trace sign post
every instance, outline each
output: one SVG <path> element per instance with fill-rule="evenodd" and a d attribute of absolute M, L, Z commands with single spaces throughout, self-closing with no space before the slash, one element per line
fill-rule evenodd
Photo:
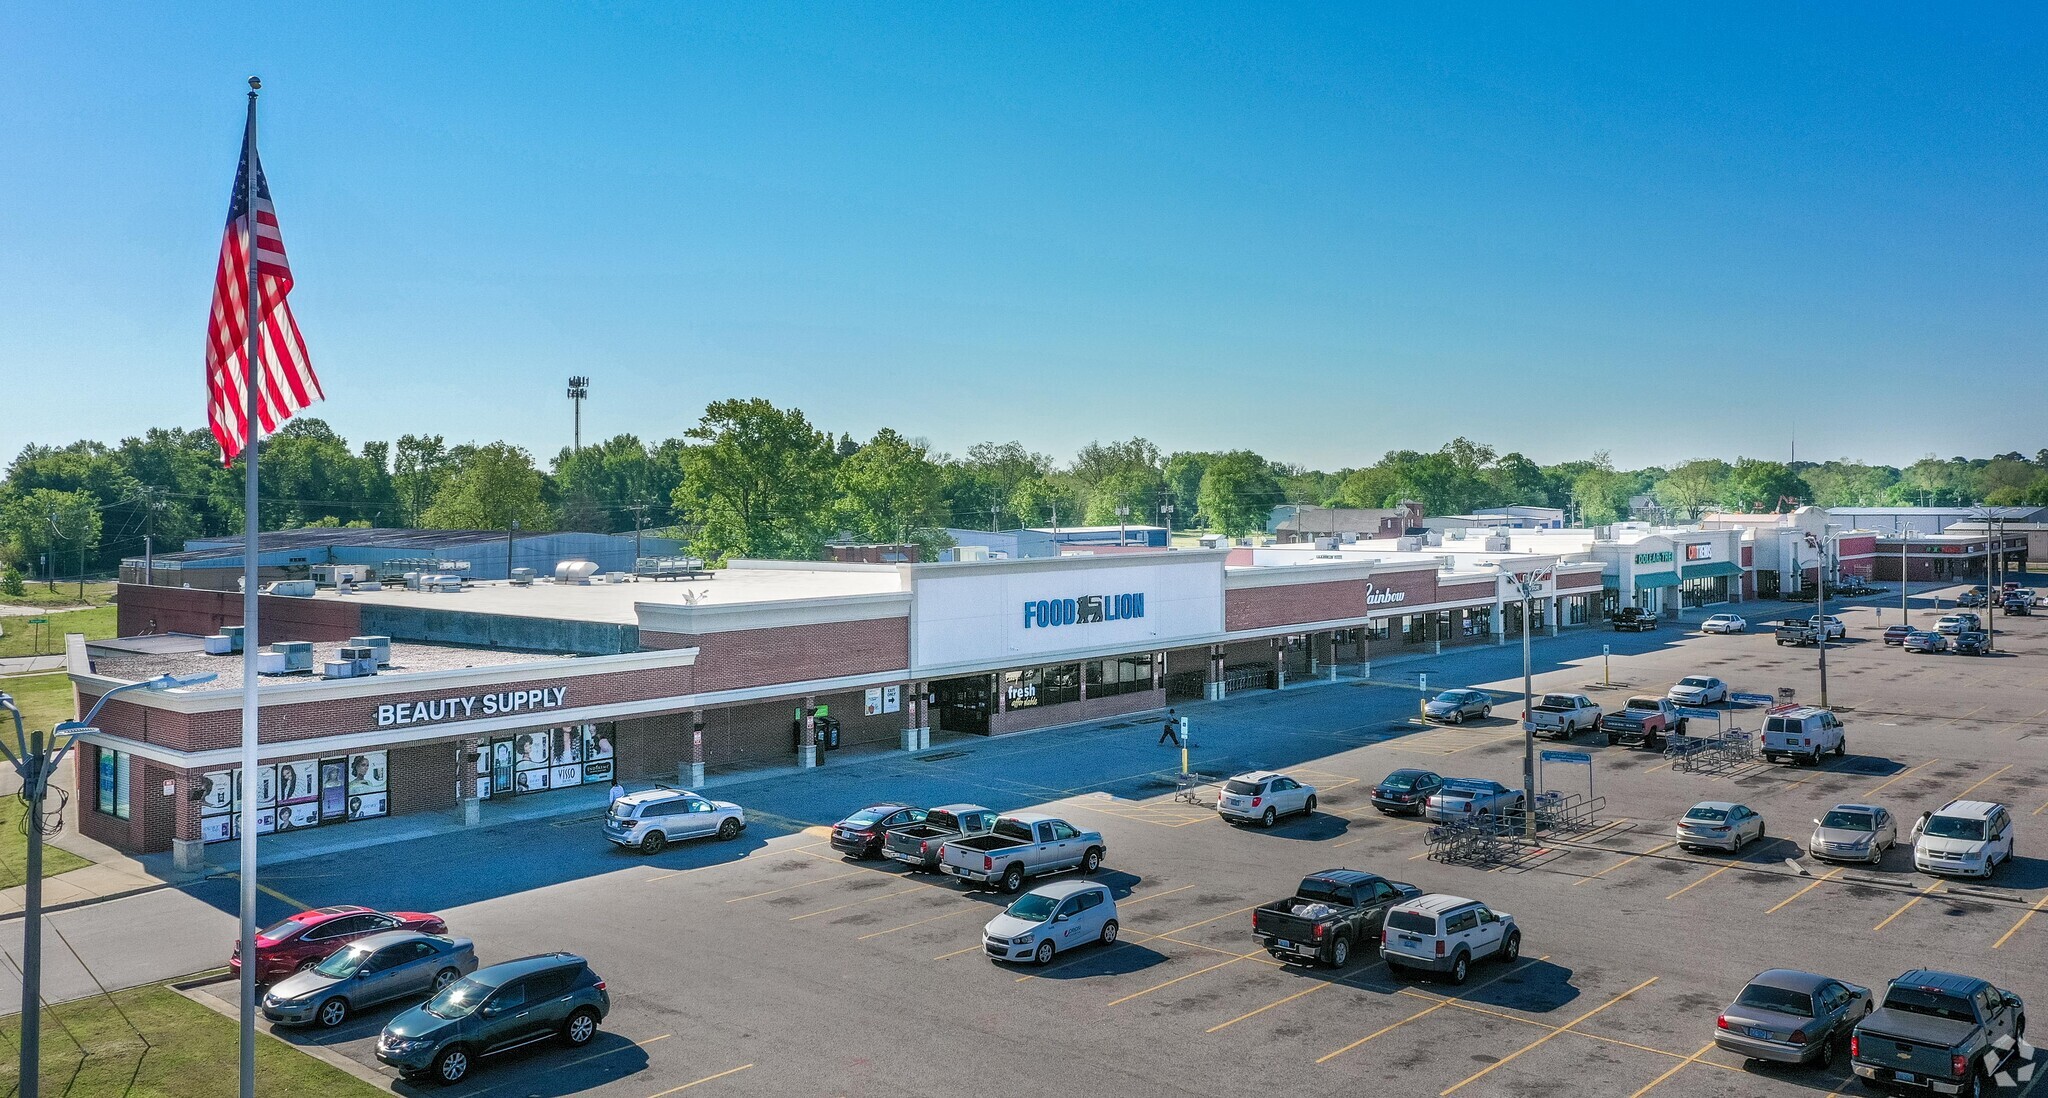
<path fill-rule="evenodd" d="M 1611 686 L 1611 645 L 1603 644 L 1603 686 Z"/>

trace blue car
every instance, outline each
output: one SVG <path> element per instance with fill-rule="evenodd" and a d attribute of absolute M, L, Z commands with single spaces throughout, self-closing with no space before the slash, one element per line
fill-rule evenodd
<path fill-rule="evenodd" d="M 574 1049 L 589 1044 L 610 1007 L 606 986 L 581 957 L 567 953 L 549 953 L 484 967 L 444 988 L 424 1004 L 401 1013 L 383 1028 L 374 1053 L 409 1079 L 430 1078 L 444 1086 L 462 1081 L 477 1060 L 556 1038 Z"/>

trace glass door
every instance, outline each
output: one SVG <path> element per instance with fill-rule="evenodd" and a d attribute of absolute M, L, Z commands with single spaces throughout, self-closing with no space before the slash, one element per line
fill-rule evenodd
<path fill-rule="evenodd" d="M 508 738 L 492 741 L 490 754 L 491 766 L 491 786 L 494 792 L 510 793 L 514 790 L 513 780 L 515 749 L 513 740 Z"/>

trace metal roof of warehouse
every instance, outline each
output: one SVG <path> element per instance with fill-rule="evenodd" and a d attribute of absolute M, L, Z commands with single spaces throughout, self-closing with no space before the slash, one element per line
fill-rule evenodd
<path fill-rule="evenodd" d="M 505 530 L 432 530 L 377 528 L 306 528 L 265 532 L 258 536 L 258 553 L 355 547 L 426 550 L 452 546 L 503 544 L 509 535 Z M 192 539 L 186 544 L 215 542 L 176 552 L 155 554 L 158 562 L 210 560 L 239 556 L 243 551 L 242 541 L 238 539 Z M 565 534 L 608 537 L 621 536 L 582 531 L 522 531 L 520 536 L 529 539 Z"/>

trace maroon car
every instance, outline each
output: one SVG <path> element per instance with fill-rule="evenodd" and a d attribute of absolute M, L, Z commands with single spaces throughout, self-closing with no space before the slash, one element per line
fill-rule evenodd
<path fill-rule="evenodd" d="M 445 934 L 446 922 L 437 915 L 415 912 L 379 912 L 363 906 L 339 905 L 302 912 L 257 933 L 257 982 L 268 984 L 300 970 L 312 967 L 345 945 L 365 936 L 389 930 L 414 930 L 430 934 Z M 229 968 L 238 977 L 241 970 L 240 945 L 238 941 L 231 952 Z"/>

